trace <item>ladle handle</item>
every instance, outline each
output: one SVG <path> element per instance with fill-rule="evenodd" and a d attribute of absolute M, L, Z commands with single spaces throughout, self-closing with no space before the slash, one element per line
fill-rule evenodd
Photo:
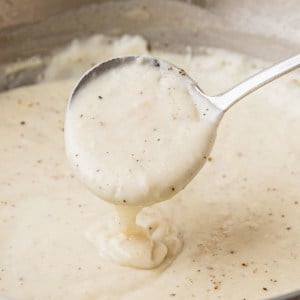
<path fill-rule="evenodd" d="M 210 101 L 216 106 L 220 109 L 225 112 L 232 106 L 240 100 L 258 89 L 268 83 L 293 70 L 294 70 L 300 66 L 300 54 L 299 54 L 290 58 L 280 62 L 256 74 L 230 89 L 230 90 L 216 96 L 209 97 Z"/>

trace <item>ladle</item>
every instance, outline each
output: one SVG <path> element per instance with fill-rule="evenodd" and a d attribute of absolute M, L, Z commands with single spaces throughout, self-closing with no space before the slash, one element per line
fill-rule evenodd
<path fill-rule="evenodd" d="M 193 79 L 188 76 L 185 71 L 165 61 L 149 56 L 131 56 L 115 58 L 97 65 L 86 72 L 81 78 L 75 87 L 69 100 L 65 128 L 67 154 L 69 151 L 69 157 L 77 172 L 92 190 L 105 200 L 121 205 L 126 201 L 126 205 L 131 205 L 144 206 L 168 199 L 181 190 L 195 175 L 201 168 L 205 162 L 202 158 L 206 159 L 209 150 L 195 162 L 190 162 L 194 165 L 183 164 L 182 169 L 172 170 L 172 162 L 181 158 L 177 158 L 177 151 L 176 147 L 184 147 L 184 145 L 178 145 L 168 148 L 173 158 L 170 162 L 160 161 L 156 165 L 165 165 L 166 172 L 158 173 L 161 178 L 155 179 L 159 181 L 163 180 L 167 182 L 163 184 L 158 183 L 153 194 L 150 189 L 143 194 L 144 190 L 140 193 L 136 193 L 136 199 L 132 198 L 129 193 L 119 196 L 119 199 L 114 198 L 113 192 L 104 194 L 102 187 L 102 177 L 95 177 L 99 174 L 90 175 L 92 171 L 86 171 L 87 176 L 82 174 L 89 168 L 92 170 L 96 164 L 101 168 L 101 162 L 95 161 L 89 165 L 83 163 L 78 165 L 78 154 L 74 157 L 76 152 L 91 156 L 93 151 L 89 144 L 101 139 L 97 126 L 92 136 L 87 137 L 87 132 L 82 132 L 81 136 L 84 140 L 79 148 L 76 146 L 70 147 L 71 143 L 74 144 L 71 137 L 76 136 L 77 124 L 84 122 L 91 122 L 81 119 L 71 122 L 69 116 L 72 115 L 72 107 L 78 98 L 77 94 L 92 81 L 101 78 L 106 72 L 113 71 L 111 74 L 118 74 L 118 67 L 123 70 L 136 63 L 143 67 L 153 67 L 160 71 L 163 77 L 171 73 L 174 78 L 178 78 L 177 84 L 185 86 L 194 96 L 195 101 L 205 102 L 210 111 L 209 116 L 215 129 L 210 132 L 211 137 L 206 138 L 203 142 L 205 149 L 211 149 L 215 136 L 216 130 L 225 112 L 231 107 L 244 97 L 277 78 L 299 67 L 300 65 L 300 53 L 256 74 L 225 92 L 215 96 L 210 96 L 205 94 Z M 124 93 L 126 93 L 126 89 L 122 90 L 128 83 L 128 74 L 121 78 L 115 88 L 118 89 L 117 94 L 120 95 L 120 105 L 124 103 Z M 126 142 L 128 132 L 123 134 L 115 147 L 120 152 L 114 152 L 115 158 L 119 158 L 121 153 L 124 149 L 122 142 Z M 136 186 L 140 178 L 134 178 L 135 175 L 124 175 L 124 178 L 132 178 L 131 183 Z M 170 183 L 165 180 L 169 170 L 176 174 Z M 193 147 L 194 154 L 189 152 L 185 155 L 196 157 L 200 152 L 197 147 Z M 115 190 L 121 190 L 127 187 L 127 191 L 132 189 L 125 183 L 121 183 L 121 187 L 114 187 Z M 87 98 L 81 96 L 81 107 L 87 107 Z M 123 127 L 129 117 L 122 120 L 119 126 Z M 119 181 L 113 179 L 109 183 L 111 187 Z M 145 80 L 146 71 L 140 74 Z M 190 172 L 191 176 L 188 179 L 185 172 Z M 208 118 L 204 113 L 200 111 L 201 116 Z M 151 151 L 161 151 L 161 148 L 156 148 Z M 100 111 L 101 115 L 105 115 L 106 111 Z M 147 169 L 143 169 L 147 179 Z M 103 89 L 101 84 L 95 88 Z M 101 154 L 97 154 L 96 158 L 104 156 Z M 119 109 L 119 105 L 115 105 L 115 110 Z M 93 99 L 97 102 L 97 95 Z M 187 182 L 183 182 L 185 176 Z M 150 169 L 156 167 L 151 165 Z M 164 157 L 171 157 L 168 154 Z M 111 93 L 116 92 L 113 89 Z M 96 181 L 92 178 L 98 178 Z M 95 113 L 92 109 L 91 113 Z M 80 115 L 78 111 L 76 115 Z M 139 126 L 143 126 L 142 122 Z M 112 170 L 108 169 L 108 173 Z"/>

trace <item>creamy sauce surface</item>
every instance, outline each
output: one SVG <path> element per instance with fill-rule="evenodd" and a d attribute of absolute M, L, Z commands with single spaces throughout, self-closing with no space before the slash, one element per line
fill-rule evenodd
<path fill-rule="evenodd" d="M 69 106 L 65 126 L 66 147 L 68 156 L 77 173 L 93 192 L 103 199 L 117 204 L 143 206 L 164 200 L 169 198 L 184 188 L 202 166 L 206 160 L 214 140 L 217 123 L 218 110 L 197 92 L 195 84 L 188 77 L 183 70 L 170 66 L 162 61 L 158 62 L 144 56 L 104 72 L 100 75 L 86 83 L 76 91 Z"/>
<path fill-rule="evenodd" d="M 0 129 L 1 185 L 0 234 L 1 238 L 0 255 L 0 295 L 18 299 L 154 299 L 262 299 L 299 289 L 300 250 L 299 239 L 300 231 L 299 208 L 300 145 L 299 141 L 300 119 L 300 76 L 296 73 L 274 83 L 242 101 L 225 116 L 220 126 L 216 143 L 206 165 L 187 187 L 171 200 L 142 210 L 138 216 L 138 224 L 151 231 L 154 220 L 160 220 L 161 228 L 156 234 L 170 230 L 170 220 L 179 230 L 184 246 L 176 259 L 166 259 L 159 267 L 152 270 L 138 270 L 117 265 L 100 256 L 98 250 L 86 237 L 93 239 L 94 233 L 112 213 L 112 207 L 89 192 L 76 178 L 65 157 L 63 131 L 66 102 L 74 81 L 62 81 L 21 88 L 1 94 Z M 184 56 L 165 53 L 151 53 L 168 60 L 185 69 L 209 93 L 220 92 L 266 65 L 262 62 L 222 50 L 205 49 L 198 56 L 188 55 Z M 148 53 L 141 39 L 130 40 L 132 52 L 124 54 Z M 103 56 L 98 47 L 99 60 L 108 58 Z M 107 50 L 104 37 L 101 42 Z M 137 51 L 132 46 L 135 42 Z"/>

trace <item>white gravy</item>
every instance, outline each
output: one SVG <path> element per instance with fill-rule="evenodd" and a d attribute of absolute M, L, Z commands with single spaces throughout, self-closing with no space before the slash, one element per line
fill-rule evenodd
<path fill-rule="evenodd" d="M 218 131 L 218 137 L 206 164 L 189 185 L 169 201 L 162 202 L 142 210 L 137 217 L 137 224 L 147 230 L 159 221 L 160 229 L 152 238 L 164 244 L 168 243 L 165 232 L 171 232 L 185 244 L 179 254 L 167 256 L 158 267 L 148 270 L 142 270 L 121 266 L 99 255 L 99 247 L 108 240 L 106 235 L 95 247 L 86 237 L 95 237 L 94 233 L 109 219 L 114 219 L 112 206 L 91 193 L 77 180 L 66 159 L 63 132 L 66 102 L 75 80 L 50 82 L 16 89 L 0 94 L 0 134 L 1 138 L 0 151 L 1 170 L 0 175 L 0 296 L 7 296 L 18 300 L 41 299 L 45 300 L 146 299 L 264 299 L 295 290 L 300 286 L 299 272 L 300 268 L 300 204 L 299 200 L 300 152 L 299 134 L 300 130 L 300 78 L 297 72 L 269 85 L 232 108 L 223 119 Z M 258 60 L 220 49 L 204 49 L 196 56 L 154 52 L 150 54 L 166 59 L 183 68 L 210 94 L 223 91 L 266 65 Z M 127 50 L 126 54 L 147 53 L 143 39 L 127 37 L 120 42 Z M 118 40 L 108 43 L 105 37 L 101 37 L 97 51 L 99 61 L 107 58 L 109 45 L 118 50 Z M 76 57 L 84 57 L 89 40 L 76 44 Z M 60 60 L 61 67 L 62 54 L 58 53 L 53 63 Z M 72 66 L 75 76 L 77 68 L 73 62 Z M 128 42 L 132 53 L 124 45 Z M 63 56 L 72 59 L 72 54 Z"/>

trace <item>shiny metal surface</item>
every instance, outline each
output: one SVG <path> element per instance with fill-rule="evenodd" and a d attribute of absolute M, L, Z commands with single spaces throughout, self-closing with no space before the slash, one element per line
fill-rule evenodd
<path fill-rule="evenodd" d="M 54 0 L 49 1 L 41 0 L 0 0 L 0 31 L 6 28 L 13 27 L 28 24 L 41 21 L 52 16 L 71 10 L 76 9 L 89 4 L 94 4 L 107 2 L 112 0 L 74 0 L 70 1 Z M 180 0 L 184 2 L 193 3 L 199 5 L 204 5 L 209 2 L 205 0 Z"/>

